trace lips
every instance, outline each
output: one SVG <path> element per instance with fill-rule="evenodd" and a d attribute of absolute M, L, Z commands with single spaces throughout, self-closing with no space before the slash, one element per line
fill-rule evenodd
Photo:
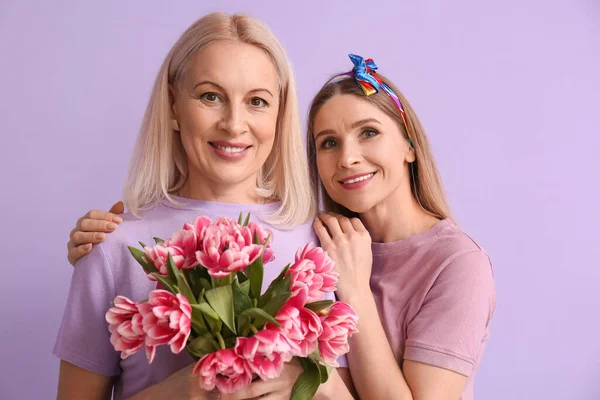
<path fill-rule="evenodd" d="M 354 175 L 343 179 L 339 181 L 341 184 L 346 185 L 355 183 L 370 179 L 373 175 L 374 176 L 375 172 L 368 172 L 370 173 L 366 173 Z"/>
<path fill-rule="evenodd" d="M 224 141 L 214 141 L 209 143 L 211 146 L 220 150 L 228 153 L 233 154 L 239 153 L 251 147 L 251 145 L 243 144 L 245 143 L 240 143 Z"/>

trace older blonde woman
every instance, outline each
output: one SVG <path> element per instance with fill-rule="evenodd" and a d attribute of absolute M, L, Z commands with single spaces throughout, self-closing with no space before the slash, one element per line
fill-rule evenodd
<path fill-rule="evenodd" d="M 112 347 L 104 315 L 116 293 L 138 301 L 144 299 L 153 286 L 127 251 L 127 246 L 138 241 L 150 242 L 153 236 L 167 236 L 198 215 L 237 217 L 241 210 L 261 218 L 275 233 L 274 249 L 279 259 L 292 259 L 297 246 L 316 239 L 310 223 L 316 212 L 316 203 L 310 187 L 307 164 L 304 154 L 293 76 L 283 49 L 267 28 L 256 20 L 245 16 L 215 13 L 204 17 L 189 27 L 169 52 L 158 74 L 138 138 L 125 190 L 125 200 L 130 213 L 124 215 L 120 229 L 93 248 L 74 270 L 69 296 L 54 351 L 61 360 L 58 393 L 59 399 L 106 399 L 114 392 L 114 398 L 151 399 L 205 399 L 212 395 L 199 389 L 197 380 L 191 376 L 192 359 L 186 352 L 174 356 L 166 347 L 158 350 L 154 361 L 150 366 L 141 352 L 122 360 Z M 267 384 L 269 398 L 287 398 L 302 367 L 289 363 L 280 378 Z M 352 398 L 337 372 L 317 395 L 324 398 L 345 396 Z M 277 269 L 266 269 L 265 283 L 275 278 Z M 243 392 L 231 397 L 244 398 L 255 396 L 250 392 Z M 90 219 L 82 219 L 80 228 L 91 228 Z M 347 369 L 340 373 L 347 379 Z"/>

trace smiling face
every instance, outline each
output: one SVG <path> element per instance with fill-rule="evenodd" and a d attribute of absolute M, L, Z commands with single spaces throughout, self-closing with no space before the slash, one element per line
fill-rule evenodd
<path fill-rule="evenodd" d="M 317 167 L 324 187 L 333 200 L 350 210 L 359 213 L 365 213 L 377 205 L 411 197 L 409 170 L 409 163 L 415 161 L 415 154 L 396 122 L 376 106 L 356 96 L 348 94 L 337 94 L 325 102 L 315 116 L 312 130 L 315 141 Z"/>
<path fill-rule="evenodd" d="M 190 60 L 182 79 L 174 88 L 173 122 L 179 132 L 187 158 L 189 174 L 184 190 L 188 193 L 206 192 L 206 187 L 217 193 L 222 189 L 238 193 L 236 201 L 245 202 L 254 198 L 257 175 L 272 150 L 276 132 L 279 103 L 279 90 L 278 75 L 269 57 L 260 49 L 249 44 L 221 41 L 202 47 Z M 211 201 L 208 195 L 201 195 Z"/>

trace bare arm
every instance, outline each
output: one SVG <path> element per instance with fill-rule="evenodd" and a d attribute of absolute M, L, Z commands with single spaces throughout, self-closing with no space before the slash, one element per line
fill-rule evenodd
<path fill-rule="evenodd" d="M 360 316 L 359 323 L 359 333 L 353 336 L 350 341 L 351 351 L 348 355 L 349 362 L 356 388 L 362 400 L 394 398 L 400 400 L 458 400 L 466 383 L 466 377 L 452 371 L 412 361 L 405 361 L 403 371 L 399 367 L 385 335 L 371 291 L 358 293 L 351 299 L 345 299 L 350 303 Z"/>
<path fill-rule="evenodd" d="M 60 364 L 57 400 L 67 400 L 71 399 L 76 400 L 80 399 L 99 400 L 110 400 L 112 395 L 113 378 L 93 373 L 70 363 L 61 360 Z"/>
<path fill-rule="evenodd" d="M 321 213 L 313 225 L 323 247 L 336 263 L 336 268 L 340 274 L 337 294 L 341 300 L 350 304 L 359 315 L 358 328 L 359 332 L 350 339 L 350 351 L 348 359 L 355 387 L 362 400 L 377 399 L 420 400 L 455 400 L 459 399 L 467 378 L 457 373 L 440 368 L 415 362 L 406 362 L 403 373 L 391 349 L 379 317 L 377 307 L 369 286 L 372 264 L 371 239 L 361 220 Z"/>

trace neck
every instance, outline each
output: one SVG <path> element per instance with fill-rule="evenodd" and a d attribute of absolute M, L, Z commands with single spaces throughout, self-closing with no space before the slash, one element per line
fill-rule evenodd
<path fill-rule="evenodd" d="M 227 203 L 250 204 L 257 204 L 262 202 L 260 197 L 256 193 L 256 176 L 253 176 L 241 182 L 235 184 L 212 181 L 190 170 L 186 182 L 176 194 L 181 197 L 197 200 L 202 200 Z"/>
<path fill-rule="evenodd" d="M 398 193 L 392 196 L 375 206 L 370 210 L 360 215 L 360 218 L 369 232 L 374 242 L 381 242 L 385 243 L 397 241 L 405 239 L 429 229 L 440 221 L 437 217 L 431 215 L 422 208 L 413 196 L 411 192 L 399 193 L 403 191 L 398 191 Z"/>

